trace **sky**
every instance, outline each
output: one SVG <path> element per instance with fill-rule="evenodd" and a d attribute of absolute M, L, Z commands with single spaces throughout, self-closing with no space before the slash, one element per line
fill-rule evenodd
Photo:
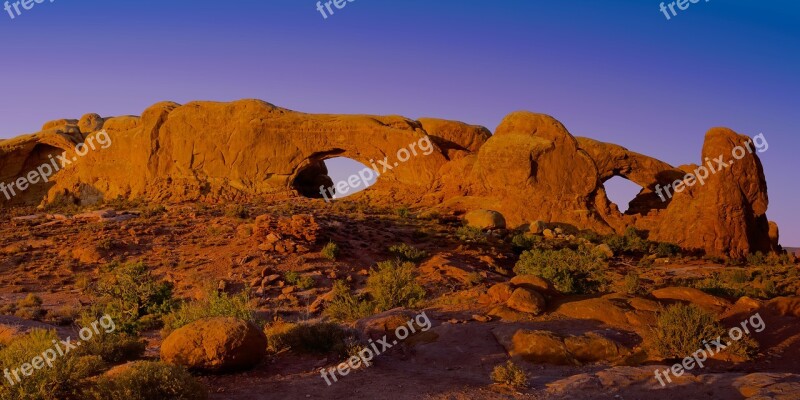
<path fill-rule="evenodd" d="M 675 165 L 699 162 L 705 132 L 713 126 L 726 126 L 751 137 L 763 132 L 771 147 L 760 155 L 768 181 L 770 204 L 767 217 L 780 225 L 783 246 L 800 245 L 800 216 L 795 209 L 800 192 L 794 175 L 798 170 L 800 84 L 800 3 L 795 0 L 701 0 L 667 19 L 659 9 L 660 1 L 642 0 L 492 0 L 354 0 L 325 19 L 312 0 L 161 0 L 46 0 L 14 17 L 0 9 L 0 139 L 37 131 L 45 121 L 96 112 L 104 116 L 137 114 L 157 101 L 262 99 L 283 107 L 305 112 L 386 114 L 453 119 L 494 128 L 510 111 L 527 110 L 549 114 L 562 121 L 572 134 L 615 143 Z M 630 197 L 630 185 L 611 183 L 612 199 Z"/>

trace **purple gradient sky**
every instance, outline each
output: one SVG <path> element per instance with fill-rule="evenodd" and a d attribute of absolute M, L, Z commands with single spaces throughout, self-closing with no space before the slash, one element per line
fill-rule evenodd
<path fill-rule="evenodd" d="M 551 114 L 563 122 L 574 135 L 612 142 L 677 165 L 698 162 L 705 131 L 712 126 L 727 126 L 750 136 L 764 132 L 771 148 L 761 156 L 768 180 L 770 199 L 769 218 L 780 223 L 783 245 L 800 245 L 800 219 L 796 210 L 798 187 L 794 180 L 798 167 L 798 106 L 800 98 L 800 3 L 792 0 L 699 2 L 668 22 L 658 10 L 659 1 L 555 1 L 357 0 L 325 21 L 311 0 L 145 1 L 58 1 L 39 4 L 12 21 L 1 9 L 0 20 L 0 138 L 36 131 L 44 121 L 95 112 L 105 115 L 138 114 L 155 101 L 226 100 L 260 98 L 281 106 L 307 112 L 399 114 L 414 118 L 429 116 L 454 119 L 495 128 L 505 114 L 522 109 Z"/>

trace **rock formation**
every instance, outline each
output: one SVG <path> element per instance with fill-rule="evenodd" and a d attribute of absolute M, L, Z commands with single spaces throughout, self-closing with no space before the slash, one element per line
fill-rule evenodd
<path fill-rule="evenodd" d="M 31 205 L 68 199 L 85 204 L 122 197 L 170 202 L 189 201 L 223 201 L 261 198 L 320 197 L 319 187 L 333 185 L 323 161 L 337 156 L 348 157 L 378 170 L 377 184 L 357 196 L 371 203 L 443 208 L 463 212 L 484 208 L 501 212 L 510 229 L 540 220 L 604 233 L 622 233 L 629 225 L 649 233 L 649 239 L 675 243 L 689 249 L 701 249 L 711 254 L 741 257 L 751 252 L 776 250 L 778 228 L 766 219 L 767 199 L 766 181 L 757 154 L 748 154 L 729 168 L 710 176 L 704 185 L 696 185 L 664 201 L 655 193 L 656 185 L 671 185 L 697 166 L 676 167 L 615 145 L 572 136 L 560 122 L 546 115 L 523 112 L 510 113 L 491 135 L 487 129 L 458 122 L 426 118 L 417 121 L 397 116 L 339 115 L 308 114 L 287 110 L 256 99 L 228 103 L 194 102 L 183 105 L 170 102 L 157 103 L 138 116 L 105 118 L 91 113 L 77 120 L 59 120 L 46 123 L 40 133 L 0 142 L 0 182 L 11 183 L 62 152 L 77 160 L 65 166 L 46 183 L 35 185 L 8 200 L 0 193 L 0 205 Z M 708 131 L 700 161 L 725 155 L 748 138 L 722 127 Z M 624 215 L 607 197 L 602 183 L 617 175 L 643 186 Z M 74 146 L 103 129 L 113 141 L 112 145 L 75 158 Z M 399 150 L 428 138 L 433 150 L 394 164 Z"/>

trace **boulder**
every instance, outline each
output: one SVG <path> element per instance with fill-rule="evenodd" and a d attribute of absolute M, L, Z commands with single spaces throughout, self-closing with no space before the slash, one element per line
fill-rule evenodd
<path fill-rule="evenodd" d="M 721 312 L 728 308 L 732 303 L 722 298 L 708 294 L 698 289 L 683 287 L 668 287 L 666 288 L 658 289 L 651 292 L 651 295 L 658 300 L 681 301 L 695 304 L 707 310 L 717 313 Z"/>
<path fill-rule="evenodd" d="M 575 359 L 583 363 L 589 363 L 601 361 L 613 361 L 624 357 L 630 354 L 630 349 L 615 341 L 593 332 L 589 332 L 581 336 L 574 336 L 565 338 L 564 342 L 567 349 Z"/>
<path fill-rule="evenodd" d="M 229 372 L 251 368 L 259 363 L 266 354 L 267 342 L 266 337 L 263 332 L 251 323 L 233 317 L 216 317 L 196 321 L 174 331 L 163 341 L 160 351 L 161 359 L 165 362 L 184 366 L 192 370 L 211 372 Z"/>
<path fill-rule="evenodd" d="M 488 289 L 487 294 L 492 302 L 499 303 L 505 303 L 511 296 L 513 292 L 513 288 L 510 283 L 503 282 L 494 285 Z"/>
<path fill-rule="evenodd" d="M 512 357 L 518 356 L 529 362 L 545 364 L 564 365 L 579 365 L 579 363 L 569 352 L 562 338 L 551 332 L 547 331 L 522 329 L 511 331 L 507 329 L 498 328 L 492 331 L 498 341 L 506 350 L 508 354 Z"/>
<path fill-rule="evenodd" d="M 506 303 L 507 306 L 515 310 L 536 315 L 538 315 L 544 312 L 546 305 L 544 297 L 536 291 L 526 288 L 516 288 Z"/>
<path fill-rule="evenodd" d="M 547 229 L 547 225 L 543 222 L 538 220 L 533 222 L 532 222 L 529 227 L 529 231 L 533 234 L 539 235 L 542 234 L 545 229 Z"/>
<path fill-rule="evenodd" d="M 490 210 L 474 210 L 466 214 L 464 218 L 465 224 L 471 227 L 482 229 L 503 229 L 507 226 L 503 215 L 496 211 Z"/>

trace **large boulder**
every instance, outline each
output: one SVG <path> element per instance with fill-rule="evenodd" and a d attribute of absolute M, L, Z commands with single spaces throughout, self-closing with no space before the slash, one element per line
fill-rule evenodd
<path fill-rule="evenodd" d="M 266 354 L 267 342 L 265 335 L 259 328 L 246 321 L 230 317 L 216 317 L 196 321 L 172 332 L 162 343 L 160 352 L 161 358 L 165 362 L 184 366 L 192 370 L 211 372 L 225 372 L 241 370 L 250 368 L 258 364 Z"/>
<path fill-rule="evenodd" d="M 544 297 L 536 291 L 526 288 L 516 288 L 513 292 L 506 304 L 509 307 L 515 310 L 536 315 L 538 315 L 544 312 L 546 305 Z"/>
<path fill-rule="evenodd" d="M 474 210 L 467 213 L 464 218 L 464 222 L 468 226 L 481 229 L 502 229 L 506 227 L 506 221 L 502 214 L 496 211 L 490 210 Z"/>

